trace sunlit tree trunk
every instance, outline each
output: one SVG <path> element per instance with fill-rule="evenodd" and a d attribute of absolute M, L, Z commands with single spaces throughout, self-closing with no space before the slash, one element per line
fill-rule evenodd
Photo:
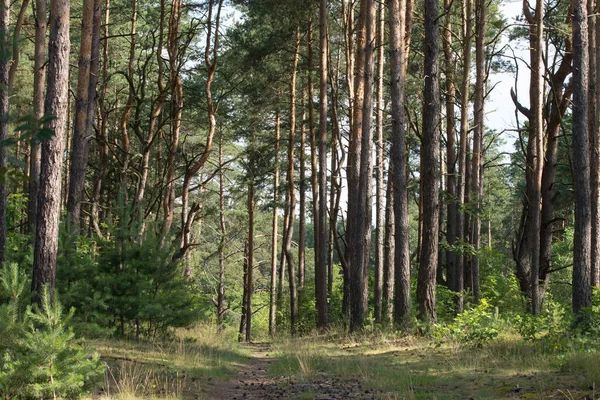
<path fill-rule="evenodd" d="M 34 294 L 33 302 L 40 304 L 43 285 L 48 285 L 51 289 L 55 286 L 61 192 L 61 174 L 63 162 L 64 138 L 67 122 L 68 82 L 69 70 L 69 56 L 70 44 L 69 31 L 70 13 L 69 0 L 56 0 L 51 3 L 50 12 L 50 34 L 48 48 L 48 70 L 47 91 L 44 106 L 45 113 L 56 117 L 46 124 L 46 128 L 53 130 L 54 136 L 42 144 L 40 183 L 38 195 L 37 222 L 35 237 L 32 287 Z"/>
<path fill-rule="evenodd" d="M 588 95 L 589 75 L 588 32 L 588 19 L 587 8 L 584 0 L 575 0 L 573 23 L 573 122 L 572 129 L 573 151 L 574 182 L 575 216 L 573 262 L 573 285 L 572 289 L 573 309 L 576 314 L 580 314 L 582 308 L 590 307 L 592 303 L 591 290 L 591 259 L 590 255 L 591 239 L 591 209 L 589 136 L 587 120 L 588 116 Z"/>
<path fill-rule="evenodd" d="M 185 172 L 182 187 L 182 211 L 181 215 L 182 223 L 181 243 L 179 253 L 181 257 L 185 257 L 191 246 L 191 226 L 200 208 L 196 204 L 189 206 L 189 193 L 191 181 L 195 178 L 198 173 L 204 166 L 208 160 L 212 151 L 214 135 L 216 130 L 216 117 L 215 106 L 213 98 L 212 87 L 217 67 L 220 41 L 220 18 L 223 4 L 223 0 L 209 0 L 208 7 L 206 30 L 206 37 L 204 55 L 204 61 L 207 72 L 206 80 L 204 86 L 208 127 L 207 135 L 203 152 L 199 157 Z M 191 271 L 187 268 L 185 274 L 189 275 Z"/>
<path fill-rule="evenodd" d="M 169 24 L 167 46 L 167 52 L 169 56 L 169 63 L 171 100 L 170 144 L 166 168 L 166 184 L 165 197 L 163 203 L 165 221 L 163 235 L 168 235 L 170 231 L 175 211 L 175 173 L 176 167 L 175 163 L 178 150 L 183 108 L 183 86 L 180 74 L 181 65 L 179 61 L 185 49 L 181 49 L 179 37 L 182 11 L 182 4 L 181 0 L 172 0 Z"/>
<path fill-rule="evenodd" d="M 67 213 L 73 227 L 77 229 L 80 223 L 81 204 L 82 200 L 87 166 L 90 140 L 90 134 L 87 130 L 88 107 L 94 107 L 95 90 L 92 94 L 90 88 L 93 31 L 96 26 L 100 30 L 100 25 L 94 25 L 94 0 L 84 0 L 83 4 L 78 69 L 77 91 L 75 101 L 75 118 L 73 126 L 73 135 L 71 149 L 69 180 L 67 207 Z"/>
<path fill-rule="evenodd" d="M 469 98 L 471 59 L 471 50 L 473 23 L 473 5 L 472 0 L 463 0 L 462 61 L 462 80 L 460 94 L 461 113 L 460 116 L 460 130 L 458 164 L 458 179 L 457 192 L 456 196 L 459 208 L 456 219 L 456 236 L 459 243 L 464 242 L 466 238 L 465 233 L 466 221 L 464 209 L 465 201 L 467 197 L 466 193 L 468 164 L 467 159 L 467 152 L 469 140 Z M 458 314 L 462 312 L 464 308 L 464 300 L 463 296 L 464 284 L 465 256 L 460 252 L 455 255 L 456 263 L 455 282 L 454 291 L 458 293 L 455 300 Z"/>

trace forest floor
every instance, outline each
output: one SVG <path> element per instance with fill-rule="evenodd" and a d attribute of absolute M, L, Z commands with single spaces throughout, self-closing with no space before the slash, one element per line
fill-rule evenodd
<path fill-rule="evenodd" d="M 223 382 L 215 382 L 203 397 L 211 400 L 276 399 L 308 399 L 323 400 L 346 399 L 375 399 L 380 398 L 378 391 L 362 387 L 363 383 L 357 380 L 345 379 L 339 376 L 325 372 L 317 373 L 309 379 L 298 379 L 290 375 L 273 375 L 269 373 L 271 366 L 277 359 L 272 355 L 273 345 L 266 343 L 252 343 L 247 346 L 253 351 L 247 364 L 243 365 L 231 379 Z"/>
<path fill-rule="evenodd" d="M 270 343 L 238 344 L 233 333 L 216 335 L 207 327 L 185 333 L 186 338 L 167 343 L 110 342 L 106 341 L 94 343 L 109 367 L 104 387 L 93 399 L 235 399 L 319 399 L 547 399 L 600 399 L 600 356 L 594 352 L 556 352 L 543 343 L 527 341 L 515 336 L 502 336 L 479 348 L 415 337 L 393 337 L 377 334 L 352 338 L 344 335 L 311 336 L 294 338 L 279 338 Z"/>

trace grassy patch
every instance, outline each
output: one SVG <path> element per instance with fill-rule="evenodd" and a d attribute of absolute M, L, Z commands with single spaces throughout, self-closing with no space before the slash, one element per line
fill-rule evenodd
<path fill-rule="evenodd" d="M 482 348 L 463 347 L 453 342 L 436 344 L 425 338 L 386 338 L 382 336 L 360 339 L 319 336 L 291 339 L 280 339 L 274 346 L 276 359 L 269 372 L 274 376 L 288 376 L 301 381 L 309 381 L 319 374 L 335 375 L 343 380 L 360 380 L 365 387 L 379 390 L 383 398 L 414 399 L 462 399 L 469 398 L 484 399 L 507 398 L 595 398 L 594 387 L 600 383 L 600 357 L 596 354 L 575 352 L 566 356 L 550 352 L 539 342 L 528 342 L 515 335 L 502 335 Z"/>
<path fill-rule="evenodd" d="M 216 327 L 211 324 L 190 329 L 178 331 L 176 337 L 169 341 L 141 342 L 106 340 L 92 342 L 107 364 L 104 389 L 93 398 L 108 400 L 113 399 L 124 400 L 142 398 L 179 399 L 196 398 L 201 391 L 215 379 L 223 379 L 234 373 L 240 365 L 247 361 L 247 351 L 238 345 L 235 333 L 231 330 L 218 333 Z"/>

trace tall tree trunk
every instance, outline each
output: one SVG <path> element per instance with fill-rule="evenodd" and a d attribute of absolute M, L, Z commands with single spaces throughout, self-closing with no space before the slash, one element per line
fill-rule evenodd
<path fill-rule="evenodd" d="M 83 195 L 90 139 L 87 129 L 88 108 L 93 106 L 94 101 L 92 97 L 96 93 L 90 93 L 90 86 L 92 51 L 92 40 L 94 28 L 100 29 L 100 25 L 94 25 L 94 0 L 84 0 L 83 4 L 78 69 L 77 93 L 75 100 L 75 118 L 73 126 L 73 135 L 71 149 L 69 180 L 67 207 L 67 214 L 73 227 L 77 230 L 80 223 L 81 204 Z"/>
<path fill-rule="evenodd" d="M 391 325 L 393 322 L 394 300 L 394 285 L 395 273 L 394 269 L 395 263 L 395 226 L 394 203 L 394 181 L 392 159 L 390 159 L 390 164 L 388 170 L 388 176 L 386 193 L 385 220 L 384 251 L 384 257 L 383 296 L 383 321 Z"/>
<path fill-rule="evenodd" d="M 417 285 L 418 317 L 424 321 L 433 322 L 437 319 L 435 304 L 437 259 L 438 255 L 438 229 L 439 197 L 438 192 L 439 164 L 438 156 L 439 150 L 439 137 L 438 133 L 440 117 L 439 78 L 438 58 L 439 48 L 438 4 L 436 0 L 425 0 L 425 34 L 424 67 L 423 121 L 420 171 L 423 205 L 423 235 Z"/>
<path fill-rule="evenodd" d="M 135 88 L 130 83 L 129 87 L 127 100 L 120 119 L 120 131 L 122 139 L 122 155 L 121 184 L 121 188 L 125 201 L 128 201 L 128 190 L 129 186 L 128 179 L 130 152 L 130 142 L 128 130 L 128 125 L 134 101 L 135 93 Z M 132 0 L 131 23 L 131 33 L 127 76 L 129 81 L 132 82 L 134 77 L 135 59 L 135 54 L 137 38 L 137 16 L 138 0 Z M 105 49 L 105 55 L 107 54 Z"/>
<path fill-rule="evenodd" d="M 212 93 L 212 85 L 216 71 L 217 65 L 220 40 L 220 19 L 223 2 L 223 0 L 209 0 L 206 31 L 206 38 L 204 56 L 204 62 L 207 69 L 207 75 L 204 89 L 206 101 L 208 128 L 207 136 L 204 149 L 198 160 L 191 165 L 185 172 L 182 190 L 182 212 L 181 216 L 182 222 L 182 233 L 180 251 L 179 253 L 181 257 L 185 256 L 189 250 L 191 243 L 191 229 L 189 229 L 199 210 L 198 205 L 189 206 L 189 186 L 198 173 L 204 166 L 208 160 L 212 151 L 213 140 L 216 129 L 216 115 L 215 106 Z M 213 19 L 214 9 L 216 5 L 216 14 Z"/>
<path fill-rule="evenodd" d="M 592 147 L 591 150 L 591 174 L 592 210 L 591 283 L 595 287 L 600 287 L 600 118 L 599 114 L 600 110 L 600 50 L 597 48 L 600 43 L 600 22 L 598 15 L 600 8 L 600 2 L 592 0 L 588 0 L 589 28 L 589 39 L 590 77 L 589 121 Z"/>
<path fill-rule="evenodd" d="M 248 290 L 248 240 L 246 236 L 244 248 L 243 265 L 243 289 L 241 305 L 241 312 L 240 323 L 238 333 L 238 342 L 243 342 L 245 339 L 247 324 L 247 312 Z"/>
<path fill-rule="evenodd" d="M 165 221 L 163 235 L 168 235 L 170 231 L 175 210 L 175 171 L 176 167 L 175 163 L 178 150 L 183 108 L 183 86 L 180 75 L 180 70 L 181 66 L 179 61 L 182 57 L 180 45 L 179 40 L 179 32 L 182 10 L 181 11 L 182 4 L 181 0 L 172 0 L 167 43 L 167 50 L 169 57 L 169 62 L 171 93 L 171 130 L 170 145 L 166 168 L 167 172 L 166 177 L 166 191 L 163 204 Z"/>
<path fill-rule="evenodd" d="M 378 4 L 377 22 L 377 74 L 376 121 L 376 137 L 375 141 L 376 151 L 376 237 L 375 260 L 374 308 L 375 320 L 378 324 L 382 322 L 383 307 L 384 265 L 384 236 L 385 226 L 384 217 L 385 211 L 384 202 L 385 198 L 384 169 L 384 158 L 385 142 L 383 136 L 384 92 L 383 94 L 384 70 L 385 13 L 385 6 L 383 2 Z"/>
<path fill-rule="evenodd" d="M 50 16 L 50 34 L 48 48 L 48 83 L 44 109 L 46 114 L 56 117 L 47 123 L 45 127 L 54 131 L 54 136 L 42 144 L 42 157 L 38 198 L 37 226 L 35 236 L 32 289 L 34 295 L 33 302 L 40 304 L 43 285 L 48 285 L 51 290 L 55 285 L 61 191 L 61 175 L 63 160 L 64 138 L 67 122 L 67 110 L 70 42 L 69 37 L 70 8 L 68 0 L 57 0 L 51 3 Z"/>
<path fill-rule="evenodd" d="M 294 176 L 294 158 L 296 113 L 296 81 L 300 42 L 300 29 L 297 27 L 295 49 L 293 59 L 292 75 L 290 85 L 290 128 L 288 142 L 288 154 L 287 158 L 288 164 L 287 171 L 288 193 L 288 217 L 287 226 L 284 244 L 284 250 L 288 267 L 288 280 L 290 295 L 291 333 L 295 335 L 298 316 L 295 264 L 292 248 L 292 242 L 294 230 L 296 198 Z"/>
<path fill-rule="evenodd" d="M 302 112 L 299 160 L 300 177 L 299 178 L 299 213 L 298 244 L 298 286 L 301 298 L 303 294 L 305 282 L 305 257 L 306 245 L 305 241 L 306 237 L 306 91 L 303 91 L 302 96 Z"/>
<path fill-rule="evenodd" d="M 367 299 L 368 295 L 368 268 L 370 261 L 370 249 L 371 239 L 372 159 L 371 155 L 372 143 L 373 83 L 373 61 L 375 38 L 375 3 L 371 0 L 361 0 L 361 4 L 357 37 L 358 55 L 356 62 L 357 70 L 353 123 L 351 131 L 349 160 L 348 167 L 348 181 L 349 187 L 358 188 L 356 195 L 350 196 L 348 202 L 347 249 L 347 260 L 350 272 L 350 332 L 361 328 L 368 311 Z"/>
<path fill-rule="evenodd" d="M 35 36 L 34 59 L 34 76 L 33 111 L 35 119 L 38 121 L 44 116 L 44 100 L 46 69 L 46 49 L 47 13 L 46 0 L 36 0 L 35 17 Z M 30 154 L 30 179 L 29 184 L 28 215 L 28 228 L 33 229 L 37 224 L 37 199 L 39 186 L 41 157 L 40 144 L 38 140 L 32 140 Z"/>
<path fill-rule="evenodd" d="M 219 137 L 219 160 L 218 158 L 219 166 L 219 218 L 220 238 L 218 251 L 219 253 L 219 274 L 217 292 L 217 320 L 220 329 L 224 327 L 223 322 L 223 318 L 226 311 L 225 302 L 225 256 L 226 234 L 225 207 L 225 194 L 224 179 L 223 156 L 223 133 Z"/>
<path fill-rule="evenodd" d="M 277 291 L 277 265 L 278 243 L 278 213 L 279 209 L 278 205 L 279 201 L 279 156 L 280 134 L 280 113 L 278 108 L 275 117 L 275 147 L 274 151 L 275 157 L 274 161 L 273 184 L 274 189 L 273 196 L 272 230 L 271 247 L 271 271 L 270 294 L 269 325 L 269 335 L 274 336 L 276 329 Z"/>
<path fill-rule="evenodd" d="M 394 274 L 395 278 L 394 301 L 394 322 L 399 325 L 406 322 L 410 314 L 411 302 L 410 279 L 410 261 L 407 174 L 406 133 L 404 107 L 404 100 L 406 69 L 408 48 L 405 44 L 407 32 L 407 5 L 406 0 L 388 0 L 390 35 L 390 44 L 392 136 L 390 170 L 388 179 L 392 181 L 389 185 L 393 191 L 393 196 L 388 195 L 388 204 L 393 198 L 394 221 Z"/>
<path fill-rule="evenodd" d="M 10 4 L 9 0 L 3 0 L 0 9 L 0 49 L 2 49 L 2 53 L 0 57 L 0 141 L 3 145 L 8 138 L 9 106 L 9 77 L 10 59 L 7 55 L 9 44 L 9 26 Z M 6 218 L 7 210 L 7 201 L 8 187 L 5 179 L 2 179 L 2 183 L 0 183 L 0 269 L 2 268 L 5 258 L 5 254 L 7 234 Z M 8 152 L 6 146 L 2 145 L 0 148 L 0 169 L 6 172 L 8 157 Z"/>
<path fill-rule="evenodd" d="M 328 195 L 327 188 L 327 116 L 328 112 L 327 85 L 328 61 L 328 50 L 327 27 L 328 21 L 326 0 L 320 0 L 319 22 L 320 58 L 319 99 L 320 103 L 318 150 L 319 156 L 319 165 L 318 180 L 319 190 L 318 225 L 317 258 L 315 266 L 315 290 L 317 314 L 317 328 L 321 330 L 326 329 L 328 324 L 327 295 L 327 249 L 327 199 Z"/>
<path fill-rule="evenodd" d="M 447 287 L 451 290 L 458 293 L 457 282 L 457 260 L 455 247 L 457 242 L 457 224 L 458 202 L 456 188 L 456 162 L 457 158 L 456 153 L 456 132 L 455 109 L 456 88 L 454 79 L 456 66 L 452 46 L 452 0 L 444 0 L 444 8 L 446 14 L 443 41 L 445 77 L 446 101 L 445 105 L 446 111 L 446 152 L 447 174 L 447 193 L 446 197 L 447 209 L 447 219 L 446 238 L 448 245 L 448 249 L 446 252 Z"/>
<path fill-rule="evenodd" d="M 573 23 L 573 121 L 572 130 L 573 152 L 574 183 L 575 215 L 573 269 L 573 309 L 576 314 L 580 314 L 582 308 L 590 307 L 592 303 L 591 292 L 591 270 L 590 266 L 591 228 L 591 192 L 590 188 L 589 135 L 587 123 L 589 58 L 588 53 L 588 21 L 587 8 L 584 0 L 575 0 Z"/>
<path fill-rule="evenodd" d="M 487 0 L 477 0 L 475 13 L 476 17 L 476 79 L 474 99 L 474 121 L 473 146 L 471 163 L 471 190 L 470 195 L 472 208 L 475 212 L 471 219 L 471 240 L 475 253 L 472 257 L 471 266 L 471 286 L 473 294 L 473 299 L 476 304 L 479 303 L 480 294 L 479 283 L 479 256 L 477 253 L 480 247 L 480 241 L 481 221 L 480 217 L 482 202 L 482 188 L 481 184 L 483 177 L 481 176 L 482 166 L 484 162 L 483 151 L 484 146 L 485 122 L 484 106 L 486 95 L 486 74 L 485 41 L 487 9 Z"/>
<path fill-rule="evenodd" d="M 91 222 L 95 232 L 98 237 L 104 237 L 100 228 L 100 207 L 101 197 L 108 169 L 107 163 L 109 154 L 108 135 L 108 113 L 106 101 L 107 92 L 108 68 L 108 38 L 109 32 L 108 28 L 110 19 L 110 0 L 105 0 L 104 14 L 103 35 L 105 37 L 102 48 L 102 58 L 103 62 L 102 71 L 102 88 L 98 97 L 99 110 L 97 140 L 99 144 L 99 163 L 100 167 L 97 172 L 93 188 L 92 201 Z"/>
<path fill-rule="evenodd" d="M 13 86 L 17 69 L 18 69 L 20 57 L 20 50 L 19 52 L 21 38 L 20 34 L 24 23 L 27 11 L 29 4 L 29 0 L 23 0 L 16 19 L 12 33 L 12 61 L 10 65 L 8 79 L 8 87 L 10 91 L 13 87 Z"/>
<path fill-rule="evenodd" d="M 245 303 L 246 307 L 245 320 L 245 342 L 251 342 L 252 315 L 252 301 L 254 289 L 253 273 L 254 263 L 254 231 L 255 219 L 254 215 L 255 207 L 255 196 L 254 177 L 252 176 L 248 185 L 248 234 L 247 243 L 248 245 L 246 262 L 247 264 L 246 295 L 246 299 Z"/>
<path fill-rule="evenodd" d="M 468 167 L 467 158 L 467 151 L 469 140 L 469 96 L 471 61 L 471 50 L 473 23 L 472 19 L 473 9 L 473 0 L 463 0 L 462 62 L 462 80 L 460 94 L 461 111 L 460 120 L 460 130 L 458 164 L 458 183 L 456 196 L 459 210 L 456 217 L 456 239 L 460 243 L 465 241 L 466 216 L 463 210 L 466 198 L 467 184 L 467 171 Z M 455 300 L 457 312 L 460 313 L 464 310 L 464 300 L 463 296 L 464 286 L 465 256 L 460 252 L 455 255 L 456 265 L 454 291 L 458 293 Z"/>

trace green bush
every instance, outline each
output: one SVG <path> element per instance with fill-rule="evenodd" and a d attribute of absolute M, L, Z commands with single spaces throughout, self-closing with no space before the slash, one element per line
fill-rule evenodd
<path fill-rule="evenodd" d="M 496 338 L 500 332 L 501 322 L 499 317 L 497 308 L 492 308 L 489 302 L 485 298 L 481 300 L 479 305 L 464 312 L 456 317 L 453 323 L 445 325 L 439 325 L 435 327 L 434 334 L 438 339 L 442 339 L 446 336 L 448 336 L 464 345 L 479 348 Z"/>
<path fill-rule="evenodd" d="M 65 316 L 58 300 L 52 301 L 47 290 L 43 292 L 41 308 L 23 307 L 23 297 L 25 281 L 19 274 L 16 264 L 11 264 L 2 273 L 2 284 L 3 294 L 11 300 L 0 306 L 0 336 L 3 340 L 0 344 L 0 396 L 5 399 L 14 398 L 34 399 L 45 398 L 76 398 L 96 387 L 104 380 L 104 366 L 96 354 L 91 354 L 75 339 L 72 329 L 66 326 L 73 314 L 73 309 Z"/>

